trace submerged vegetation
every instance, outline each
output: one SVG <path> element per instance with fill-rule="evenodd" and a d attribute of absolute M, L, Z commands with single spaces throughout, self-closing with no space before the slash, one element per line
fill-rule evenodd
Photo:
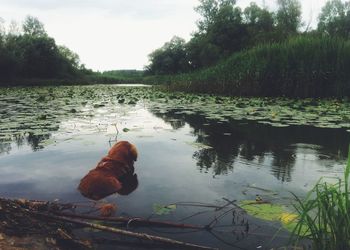
<path fill-rule="evenodd" d="M 298 222 L 293 232 L 295 236 L 295 240 L 298 240 L 302 237 L 306 237 L 311 239 L 313 243 L 313 248 L 322 250 L 331 249 L 337 250 L 350 249 L 350 217 L 349 213 L 350 209 L 350 190 L 349 186 L 350 166 L 350 147 L 349 149 L 348 162 L 344 172 L 344 179 L 339 179 L 336 184 L 322 183 L 317 183 L 307 196 L 305 200 L 302 200 L 297 197 L 298 204 L 295 206 L 299 216 Z"/>
<path fill-rule="evenodd" d="M 341 97 L 350 95 L 350 75 L 347 70 L 350 66 L 350 35 L 349 31 L 350 19 L 350 2 L 345 2 L 338 0 L 331 0 L 326 3 L 321 12 L 317 29 L 313 30 L 308 26 L 302 33 L 301 10 L 301 3 L 297 0 L 277 0 L 278 8 L 276 12 L 272 12 L 253 3 L 243 10 L 236 6 L 236 1 L 201 0 L 197 10 L 202 17 L 198 24 L 198 29 L 187 44 L 182 38 L 176 37 L 149 55 L 150 62 L 145 71 L 154 77 L 149 77 L 149 82 L 168 83 L 169 89 L 196 92 L 212 93 L 230 95 L 307 97 Z"/>

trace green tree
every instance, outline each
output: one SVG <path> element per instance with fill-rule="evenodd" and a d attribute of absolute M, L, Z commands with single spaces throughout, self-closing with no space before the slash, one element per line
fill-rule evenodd
<path fill-rule="evenodd" d="M 12 21 L 7 29 L 3 24 L 5 22 L 0 22 L 0 79 L 6 81 L 20 78 L 42 78 L 46 79 L 53 78 L 61 79 L 76 78 L 91 72 L 80 64 L 79 56 L 64 46 L 57 46 L 54 39 L 48 36 L 42 23 L 35 17 L 28 16 L 23 23 L 21 31 L 16 22 Z"/>
<path fill-rule="evenodd" d="M 22 27 L 24 34 L 31 36 L 36 36 L 40 37 L 47 36 L 47 34 L 45 30 L 44 25 L 42 22 L 40 22 L 38 18 L 31 16 L 27 16 L 24 21 Z"/>
<path fill-rule="evenodd" d="M 2 39 L 5 35 L 5 27 L 4 22 L 5 22 L 3 18 L 0 17 L 0 38 Z"/>
<path fill-rule="evenodd" d="M 147 74 L 174 74 L 188 71 L 189 67 L 186 52 L 186 44 L 185 40 L 179 37 L 175 36 L 170 41 L 166 43 L 160 48 L 154 51 L 149 55 L 149 59 L 150 63 L 146 68 Z"/>
<path fill-rule="evenodd" d="M 213 64 L 219 60 L 220 59 L 221 49 L 216 45 L 209 41 L 208 36 L 200 33 L 196 33 L 188 43 L 187 46 L 187 54 L 189 62 L 191 69 L 197 69 L 205 67 Z"/>
<path fill-rule="evenodd" d="M 247 30 L 242 21 L 242 13 L 241 9 L 235 6 L 236 1 L 232 0 L 201 0 L 199 6 L 194 9 L 202 16 L 198 23 L 198 31 L 194 33 L 192 38 L 187 45 L 188 58 L 192 69 L 195 69 L 209 66 L 214 64 L 221 59 L 233 53 L 242 49 L 247 39 Z"/>
<path fill-rule="evenodd" d="M 319 31 L 324 34 L 334 36 L 340 36 L 346 38 L 350 38 L 350 2 L 343 2 L 340 0 L 332 0 L 327 2 L 323 8 L 319 17 L 318 30 Z"/>
<path fill-rule="evenodd" d="M 239 7 L 235 7 L 228 5 L 222 5 L 214 19 L 213 23 L 208 27 L 208 37 L 210 42 L 220 48 L 220 57 L 225 57 L 244 48 L 245 44 L 247 40 L 247 33 L 246 26 L 242 22 L 242 12 Z"/>
<path fill-rule="evenodd" d="M 16 21 L 12 20 L 9 25 L 8 31 L 8 35 L 11 36 L 11 35 L 13 36 L 17 36 L 21 34 L 21 30 L 20 27 Z"/>
<path fill-rule="evenodd" d="M 197 26 L 198 24 L 199 32 L 206 32 L 208 28 L 214 21 L 214 20 L 218 13 L 221 7 L 226 6 L 233 6 L 236 4 L 236 0 L 199 0 L 200 4 L 194 9 L 201 15 L 202 19 L 198 21 Z"/>
<path fill-rule="evenodd" d="M 61 45 L 62 46 L 58 46 L 59 53 L 70 63 L 70 65 L 77 69 L 79 69 L 81 68 L 79 55 L 68 48 L 68 47 Z"/>
<path fill-rule="evenodd" d="M 302 26 L 301 17 L 302 12 L 301 11 L 301 5 L 299 1 L 297 0 L 277 0 L 278 8 L 276 15 L 277 25 L 277 27 L 281 33 L 282 33 L 286 36 L 291 35 L 293 35 L 297 33 L 299 28 Z"/>
<path fill-rule="evenodd" d="M 258 43 L 266 42 L 272 40 L 273 32 L 275 28 L 274 25 L 274 20 L 273 13 L 269 12 L 266 8 L 260 8 L 256 3 L 252 2 L 249 6 L 244 9 L 243 16 L 244 23 L 247 25 L 249 36 L 250 45 L 253 46 Z"/>

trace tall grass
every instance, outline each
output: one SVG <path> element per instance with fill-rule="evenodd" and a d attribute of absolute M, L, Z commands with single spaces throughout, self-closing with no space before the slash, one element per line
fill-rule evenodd
<path fill-rule="evenodd" d="M 339 38 L 327 38 L 312 36 L 305 36 L 295 37 L 281 43 L 275 43 L 260 45 L 251 49 L 237 53 L 213 67 L 187 74 L 171 76 L 149 78 L 149 80 L 157 80 L 161 83 L 168 83 L 169 90 L 179 90 L 191 92 L 199 92 L 232 95 L 265 96 L 313 97 L 337 97 L 350 96 L 350 42 Z"/>
<path fill-rule="evenodd" d="M 315 186 L 303 201 L 296 197 L 297 201 L 297 205 L 295 207 L 299 215 L 299 220 L 293 232 L 293 240 L 298 241 L 303 237 L 306 237 L 312 240 L 314 249 L 321 250 L 341 250 L 350 249 L 350 193 L 349 186 L 350 164 L 350 148 L 349 151 L 348 162 L 344 174 L 344 180 L 340 179 L 336 184 L 318 183 Z"/>

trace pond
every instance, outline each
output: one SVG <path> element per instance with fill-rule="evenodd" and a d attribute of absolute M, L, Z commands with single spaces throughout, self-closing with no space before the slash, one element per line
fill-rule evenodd
<path fill-rule="evenodd" d="M 322 176 L 331 181 L 342 175 L 346 162 L 350 133 L 350 103 L 345 100 L 293 100 L 281 98 L 235 98 L 162 92 L 143 86 L 94 85 L 88 86 L 0 88 L 0 191 L 2 197 L 35 199 L 77 203 L 87 201 L 76 189 L 81 178 L 98 163 L 115 141 L 126 140 L 135 144 L 139 152 L 139 157 L 135 165 L 139 183 L 138 188 L 128 196 L 112 195 L 104 200 L 118 205 L 117 215 L 131 216 L 206 225 L 213 222 L 215 226 L 213 232 L 146 228 L 137 230 L 176 239 L 226 249 L 249 249 L 278 247 L 285 246 L 288 241 L 288 232 L 281 228 L 280 221 L 267 221 L 243 214 L 240 223 L 227 205 L 227 200 L 242 201 L 260 199 L 285 206 L 288 211 L 292 202 L 292 192 L 303 197 Z M 176 204 L 172 211 L 162 214 L 162 206 Z M 225 206 L 222 211 L 196 205 Z"/>

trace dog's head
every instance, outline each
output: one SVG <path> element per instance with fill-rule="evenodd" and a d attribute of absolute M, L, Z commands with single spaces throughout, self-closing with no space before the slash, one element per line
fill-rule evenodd
<path fill-rule="evenodd" d="M 120 183 L 121 181 L 122 187 L 122 188 L 117 191 L 118 194 L 123 195 L 128 195 L 134 191 L 138 186 L 138 179 L 136 174 L 133 174 L 129 173 L 119 178 Z"/>
<path fill-rule="evenodd" d="M 119 141 L 121 142 L 117 142 L 110 150 L 109 149 L 108 156 L 114 160 L 120 161 L 124 162 L 130 166 L 133 166 L 133 162 L 137 160 L 138 154 L 136 147 L 132 144 L 127 141 Z"/>

